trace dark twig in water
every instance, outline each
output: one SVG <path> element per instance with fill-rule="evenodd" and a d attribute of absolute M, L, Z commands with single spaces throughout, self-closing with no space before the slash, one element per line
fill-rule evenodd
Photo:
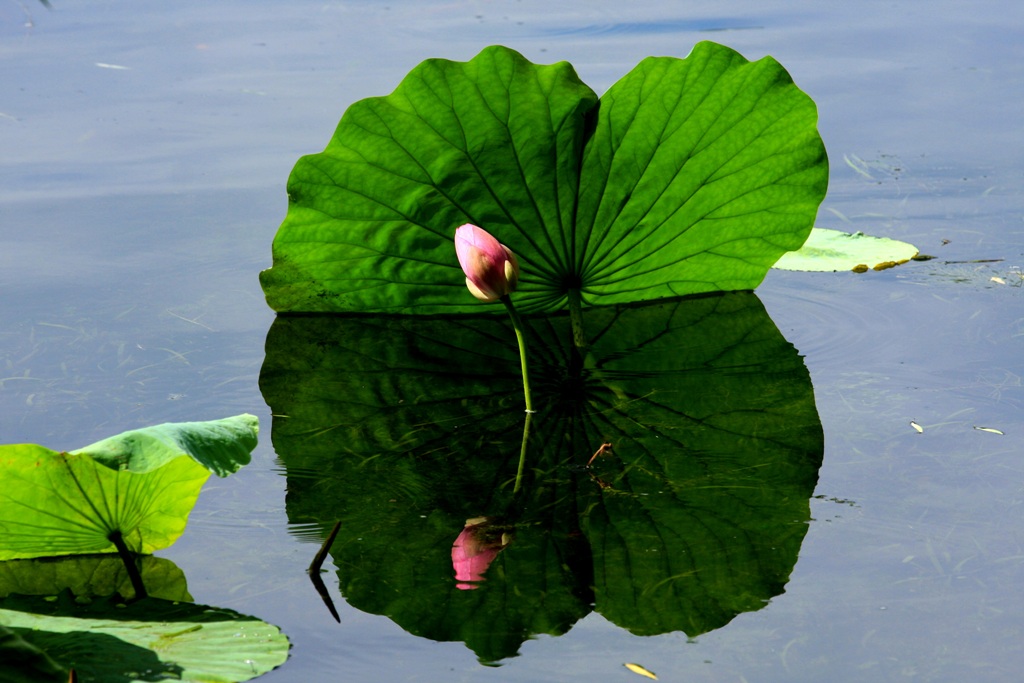
<path fill-rule="evenodd" d="M 321 569 L 327 555 L 340 529 L 340 521 L 337 521 L 330 533 L 313 559 L 307 570 L 311 581 L 315 589 L 322 599 L 335 621 L 340 623 L 340 616 L 327 589 L 320 576 Z"/>

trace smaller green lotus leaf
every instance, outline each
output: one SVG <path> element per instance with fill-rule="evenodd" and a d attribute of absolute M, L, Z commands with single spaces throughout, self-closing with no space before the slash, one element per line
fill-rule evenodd
<path fill-rule="evenodd" d="M 84 606 L 70 601 L 17 596 L 0 600 L 0 621 L 62 666 L 75 669 L 82 681 L 135 681 L 174 680 L 192 683 L 248 681 L 275 669 L 287 660 L 290 646 L 288 639 L 277 627 L 252 617 L 224 609 L 149 598 L 125 605 L 98 600 Z"/>
<path fill-rule="evenodd" d="M 251 451 L 257 446 L 258 418 L 248 413 L 218 420 L 200 422 L 168 423 L 125 432 L 71 452 L 73 454 L 88 455 L 98 462 L 117 469 L 125 469 L 137 473 L 147 473 L 182 455 L 186 455 L 221 477 L 228 476 L 249 462 Z"/>
<path fill-rule="evenodd" d="M 23 595 L 55 595 L 68 590 L 79 599 L 119 595 L 126 599 L 135 598 L 135 591 L 121 557 L 111 554 L 103 555 L 0 561 L 0 599 L 12 594 Z M 180 568 L 167 558 L 144 556 L 137 559 L 140 574 L 149 596 L 192 603 L 192 596 L 188 593 L 185 575 Z"/>
<path fill-rule="evenodd" d="M 914 245 L 893 239 L 868 236 L 860 232 L 850 233 L 827 229 L 815 228 L 801 248 L 783 255 L 773 267 L 780 270 L 828 272 L 849 270 L 864 271 L 870 269 L 881 270 L 904 263 L 917 255 L 919 251 Z"/>
<path fill-rule="evenodd" d="M 188 516 L 210 471 L 189 457 L 180 456 L 145 474 L 109 468 L 85 454 L 59 453 L 34 444 L 0 446 L 0 479 L 5 483 L 0 492 L 0 560 L 19 559 L 70 554 L 115 552 L 112 534 L 119 531 L 130 551 L 147 554 L 172 544 L 184 530 Z"/>

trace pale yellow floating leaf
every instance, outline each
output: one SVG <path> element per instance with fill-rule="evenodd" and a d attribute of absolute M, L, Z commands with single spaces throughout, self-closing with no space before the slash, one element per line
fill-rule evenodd
<path fill-rule="evenodd" d="M 920 425 L 913 421 L 910 421 L 909 425 L 919 433 L 923 433 L 924 430 Z"/>
<path fill-rule="evenodd" d="M 862 273 L 870 270 L 884 270 L 904 263 L 918 255 L 918 249 L 911 244 L 886 238 L 871 237 L 859 232 L 853 234 L 830 229 L 814 228 L 801 248 L 785 254 L 774 264 L 773 268 L 783 270 L 829 272 L 851 270 Z"/>
<path fill-rule="evenodd" d="M 973 428 L 978 431 L 981 431 L 1000 435 L 1004 435 L 1003 431 L 997 429 L 984 427 L 974 426 Z"/>
<path fill-rule="evenodd" d="M 1002 278 L 994 276 L 990 278 L 990 281 L 1000 284 L 1004 285 L 1007 283 Z"/>
<path fill-rule="evenodd" d="M 658 678 L 655 674 L 639 664 L 631 663 L 625 663 L 624 666 L 632 672 L 652 679 L 657 680 Z"/>

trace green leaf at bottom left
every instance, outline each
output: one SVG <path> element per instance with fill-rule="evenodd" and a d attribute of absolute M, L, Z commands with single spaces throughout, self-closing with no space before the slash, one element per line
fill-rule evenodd
<path fill-rule="evenodd" d="M 9 647 L 24 655 L 24 663 L 11 659 L 0 628 L 0 681 L 67 681 L 67 673 L 61 678 L 18 678 L 39 673 L 47 674 L 56 666 L 75 669 L 81 680 L 99 683 L 130 683 L 148 681 L 176 680 L 185 683 L 220 683 L 248 681 L 282 665 L 289 657 L 290 643 L 279 628 L 256 618 L 223 608 L 150 598 L 127 604 L 102 600 L 81 604 L 62 595 L 54 599 L 38 596 L 12 596 L 0 600 L 0 623 L 24 641 L 8 636 Z M 43 651 L 48 659 L 41 659 Z"/>
<path fill-rule="evenodd" d="M 3 474 L 3 486 L 0 490 L 0 560 L 72 554 L 113 552 L 112 533 L 119 532 L 131 552 L 147 554 L 170 545 L 183 533 L 189 513 L 211 471 L 186 455 L 176 457 L 157 469 L 143 474 L 106 467 L 87 455 L 56 452 L 35 444 L 0 446 L 0 470 Z"/>

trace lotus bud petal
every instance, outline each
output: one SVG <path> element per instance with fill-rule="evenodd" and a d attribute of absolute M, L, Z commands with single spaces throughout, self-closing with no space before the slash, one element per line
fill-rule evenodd
<path fill-rule="evenodd" d="M 518 284 L 519 274 L 518 261 L 512 252 L 486 231 L 472 224 L 465 224 L 456 229 L 455 240 L 456 251 L 461 266 L 466 276 L 467 287 L 474 297 L 484 301 L 494 301 L 513 292 Z"/>

